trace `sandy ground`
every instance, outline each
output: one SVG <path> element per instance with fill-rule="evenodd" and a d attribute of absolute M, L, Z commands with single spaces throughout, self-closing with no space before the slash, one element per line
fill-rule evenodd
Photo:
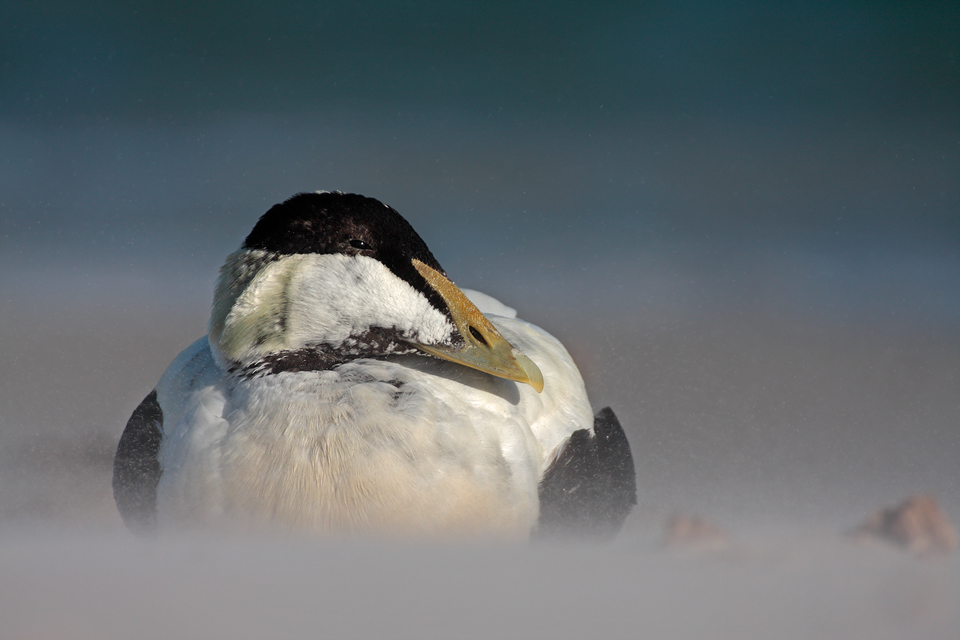
<path fill-rule="evenodd" d="M 954 638 L 960 626 L 960 565 L 956 562 L 921 562 L 893 550 L 857 547 L 836 539 L 771 532 L 729 554 L 705 555 L 665 552 L 637 540 L 638 524 L 633 522 L 614 546 L 598 548 L 576 545 L 529 548 L 457 545 L 429 546 L 315 542 L 297 539 L 185 537 L 153 541 L 136 540 L 120 531 L 73 533 L 6 531 L 0 553 L 2 575 L 1 624 L 4 638 L 261 638 L 265 637 L 414 638 L 833 638 Z"/>
<path fill-rule="evenodd" d="M 421 545 L 197 534 L 156 540 L 138 540 L 122 528 L 109 489 L 112 450 L 127 416 L 176 352 L 204 329 L 206 304 L 192 299 L 190 289 L 173 301 L 139 308 L 133 303 L 60 305 L 60 314 L 44 313 L 44 303 L 22 301 L 0 327 L 0 341 L 19 374 L 3 376 L 3 430 L 0 436 L 0 636 L 5 638 L 410 637 L 516 638 L 651 637 L 676 638 L 955 638 L 960 632 L 960 558 L 918 559 L 889 545 L 856 543 L 844 535 L 871 512 L 921 490 L 938 495 L 948 515 L 960 513 L 955 486 L 958 344 L 925 336 L 871 333 L 866 336 L 770 321 L 748 326 L 731 322 L 666 324 L 610 314 L 601 331 L 587 332 L 588 320 L 569 317 L 551 327 L 571 346 L 599 405 L 612 404 L 627 427 L 637 462 L 640 502 L 616 542 L 605 547 L 580 544 L 504 547 L 469 544 Z M 731 542 L 697 551 L 664 547 L 664 525 L 672 512 L 709 514 L 730 533 Z"/>

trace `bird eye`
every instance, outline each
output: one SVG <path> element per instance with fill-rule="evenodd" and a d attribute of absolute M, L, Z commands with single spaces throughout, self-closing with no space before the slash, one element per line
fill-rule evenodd
<path fill-rule="evenodd" d="M 349 242 L 352 247 L 359 250 L 363 250 L 372 249 L 370 245 L 362 240 L 358 239 L 353 239 Z"/>

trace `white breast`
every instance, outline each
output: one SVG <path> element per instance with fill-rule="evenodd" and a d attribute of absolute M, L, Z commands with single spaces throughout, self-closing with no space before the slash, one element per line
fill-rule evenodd
<path fill-rule="evenodd" d="M 213 359 L 204 337 L 177 358 L 158 385 L 158 399 L 164 411 L 164 435 L 160 456 L 163 473 L 158 490 L 158 523 L 211 523 L 223 518 L 278 523 L 318 532 L 500 535 L 524 538 L 538 521 L 538 483 L 555 450 L 574 430 L 592 427 L 593 417 L 578 370 L 561 344 L 540 329 L 514 318 L 490 317 L 507 340 L 528 355 L 540 367 L 546 384 L 540 395 L 530 387 L 432 358 L 413 356 L 354 361 L 330 371 L 285 373 L 249 379 L 226 378 Z"/>

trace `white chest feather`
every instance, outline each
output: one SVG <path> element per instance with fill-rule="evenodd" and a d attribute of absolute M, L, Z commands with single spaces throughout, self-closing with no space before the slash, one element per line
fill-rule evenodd
<path fill-rule="evenodd" d="M 275 523 L 320 532 L 429 535 L 454 533 L 526 537 L 538 518 L 537 484 L 556 446 L 574 430 L 591 426 L 592 415 L 580 377 L 565 351 L 552 337 L 518 320 L 493 318 L 505 336 L 536 359 L 545 376 L 545 391 L 539 395 L 529 387 L 432 358 L 413 356 L 382 360 L 360 360 L 329 371 L 286 373 L 249 379 L 221 378 L 205 340 L 198 341 L 173 364 L 157 389 L 161 405 L 184 407 L 166 420 L 161 459 L 163 473 L 158 491 L 158 521 L 210 522 L 223 518 Z"/>

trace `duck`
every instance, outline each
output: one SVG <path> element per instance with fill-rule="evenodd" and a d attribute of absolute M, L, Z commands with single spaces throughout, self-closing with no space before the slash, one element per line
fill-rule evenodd
<path fill-rule="evenodd" d="M 298 194 L 269 209 L 219 271 L 207 334 L 180 352 L 133 413 L 122 432 L 114 457 L 112 489 L 124 525 L 136 533 L 195 528 L 276 528 L 324 537 L 485 538 L 529 540 L 564 536 L 613 537 L 636 502 L 635 466 L 626 434 L 612 409 L 592 410 L 580 372 L 562 343 L 541 328 L 517 318 L 515 310 L 489 295 L 456 286 L 411 225 L 394 208 L 359 194 L 320 191 Z"/>

